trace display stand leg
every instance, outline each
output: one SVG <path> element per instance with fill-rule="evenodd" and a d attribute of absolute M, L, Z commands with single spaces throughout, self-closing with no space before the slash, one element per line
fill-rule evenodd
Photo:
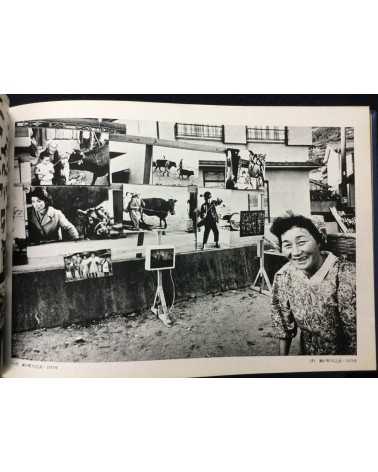
<path fill-rule="evenodd" d="M 162 271 L 158 269 L 157 274 L 157 287 L 153 305 L 152 304 L 151 311 L 161 320 L 165 326 L 170 327 L 172 326 L 172 320 L 170 319 L 166 301 L 162 281 Z"/>
<path fill-rule="evenodd" d="M 264 266 L 264 239 L 259 240 L 259 253 L 260 265 L 259 270 L 255 279 L 252 286 L 253 289 L 265 294 L 270 295 L 272 291 L 272 287 Z M 264 281 L 267 288 L 267 290 L 264 289 Z M 260 285 L 257 285 L 259 281 L 260 281 Z"/>

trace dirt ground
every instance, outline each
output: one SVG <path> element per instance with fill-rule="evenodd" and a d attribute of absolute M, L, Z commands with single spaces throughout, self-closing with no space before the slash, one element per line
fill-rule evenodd
<path fill-rule="evenodd" d="M 270 320 L 270 297 L 247 288 L 191 298 L 175 304 L 171 314 L 174 323 L 171 328 L 165 327 L 151 311 L 125 316 L 116 316 L 86 325 L 73 325 L 67 328 L 44 329 L 15 334 L 13 342 L 13 356 L 23 359 L 59 362 L 94 362 L 148 360 L 234 356 L 263 356 L 278 355 L 278 342 L 272 335 Z M 295 342 L 290 353 L 297 354 L 298 347 Z"/>

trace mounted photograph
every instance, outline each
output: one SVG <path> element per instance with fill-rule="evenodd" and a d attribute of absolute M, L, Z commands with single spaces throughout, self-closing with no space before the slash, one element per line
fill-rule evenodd
<path fill-rule="evenodd" d="M 15 180 L 23 184 L 38 186 L 83 185 L 109 185 L 109 133 L 126 133 L 126 128 L 121 125 L 114 126 L 111 121 L 106 121 L 99 119 L 51 119 L 20 122 L 15 123 Z"/>
<path fill-rule="evenodd" d="M 112 269 L 111 250 L 98 250 L 91 252 L 83 252 L 67 255 L 64 258 L 64 262 L 66 277 L 66 282 L 72 282 L 89 279 L 93 279 L 112 276 Z"/>

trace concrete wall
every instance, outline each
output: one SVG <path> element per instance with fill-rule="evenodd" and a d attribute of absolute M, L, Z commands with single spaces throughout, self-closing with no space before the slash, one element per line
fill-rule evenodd
<path fill-rule="evenodd" d="M 309 160 L 309 150 L 308 146 L 288 146 L 282 143 L 263 143 L 255 142 L 248 144 L 248 149 L 253 150 L 254 153 L 259 153 L 266 154 L 266 160 L 270 162 L 304 162 Z"/>
<path fill-rule="evenodd" d="M 253 150 L 253 152 L 267 154 L 267 161 L 276 162 L 303 162 L 309 160 L 309 147 L 312 143 L 312 129 L 308 127 L 289 127 L 289 146 L 283 143 L 263 142 L 258 142 L 246 143 L 246 130 L 245 126 L 225 126 L 226 142 L 233 146 L 237 146 L 242 150 Z M 165 139 L 175 140 L 174 123 L 159 123 L 159 134 L 160 138 Z M 219 141 L 203 140 L 195 139 L 196 143 L 207 145 L 215 144 Z M 193 140 L 187 140 L 180 138 L 179 142 L 193 142 Z M 207 157 L 202 158 L 207 160 Z"/>
<path fill-rule="evenodd" d="M 113 277 L 68 283 L 64 282 L 64 270 L 51 270 L 42 272 L 13 274 L 13 298 L 13 331 L 17 332 L 42 328 L 48 328 L 60 326 L 65 327 L 73 323 L 82 323 L 103 319 L 113 314 L 127 314 L 149 308 L 152 304 L 156 285 L 156 273 L 144 271 L 144 259 L 113 263 Z M 182 254 L 176 255 L 176 267 L 173 273 L 176 289 L 176 302 L 206 294 L 251 286 L 259 268 L 256 246 L 250 246 L 219 251 Z M 338 256 L 346 255 L 348 260 L 355 262 L 355 235 L 328 235 L 328 249 Z M 275 273 L 288 261 L 282 255 L 265 252 L 265 268 L 271 283 Z M 172 303 L 172 289 L 169 273 L 165 272 L 163 279 L 168 304 Z"/>
<path fill-rule="evenodd" d="M 157 138 L 157 125 L 156 121 L 146 120 L 119 120 L 118 122 L 126 125 L 127 134 L 137 136 L 146 136 L 150 137 Z"/>
<path fill-rule="evenodd" d="M 310 127 L 288 127 L 288 144 L 291 145 L 311 146 L 312 144 L 312 128 Z"/>
<path fill-rule="evenodd" d="M 17 332 L 34 329 L 56 327 L 102 319 L 112 314 L 125 314 L 150 307 L 153 301 L 156 284 L 156 273 L 144 271 L 144 259 L 121 262 L 113 264 L 113 276 L 108 278 L 94 279 L 68 283 L 64 281 L 64 270 L 52 270 L 41 272 L 14 274 L 13 279 L 13 304 L 13 330 Z M 257 273 L 259 265 L 256 255 L 256 246 L 224 250 L 176 255 L 176 268 L 173 273 L 176 287 L 176 301 L 207 293 L 239 288 L 250 285 Z M 170 299 L 171 286 L 169 273 L 165 273 L 164 283 Z"/>
<path fill-rule="evenodd" d="M 171 140 L 171 141 L 175 140 L 175 136 L 174 123 L 170 122 L 159 122 L 158 125 L 159 134 L 159 138 L 162 139 Z"/>
<path fill-rule="evenodd" d="M 291 169 L 290 170 L 271 169 L 266 170 L 266 177 L 269 182 L 270 194 L 270 209 L 271 217 L 281 216 L 288 210 L 292 210 L 294 213 L 306 216 L 311 216 L 310 188 L 308 171 L 304 170 L 297 170 Z"/>

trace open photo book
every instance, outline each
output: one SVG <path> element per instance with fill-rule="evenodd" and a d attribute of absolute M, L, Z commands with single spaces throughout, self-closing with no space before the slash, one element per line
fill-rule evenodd
<path fill-rule="evenodd" d="M 372 128 L 368 107 L 259 107 L 191 105 L 112 101 L 58 101 L 10 107 L 6 96 L 1 96 L 0 107 L 0 296 L 1 361 L 3 377 L 171 377 L 189 377 L 296 372 L 364 371 L 376 369 L 376 351 L 374 302 Z"/>

